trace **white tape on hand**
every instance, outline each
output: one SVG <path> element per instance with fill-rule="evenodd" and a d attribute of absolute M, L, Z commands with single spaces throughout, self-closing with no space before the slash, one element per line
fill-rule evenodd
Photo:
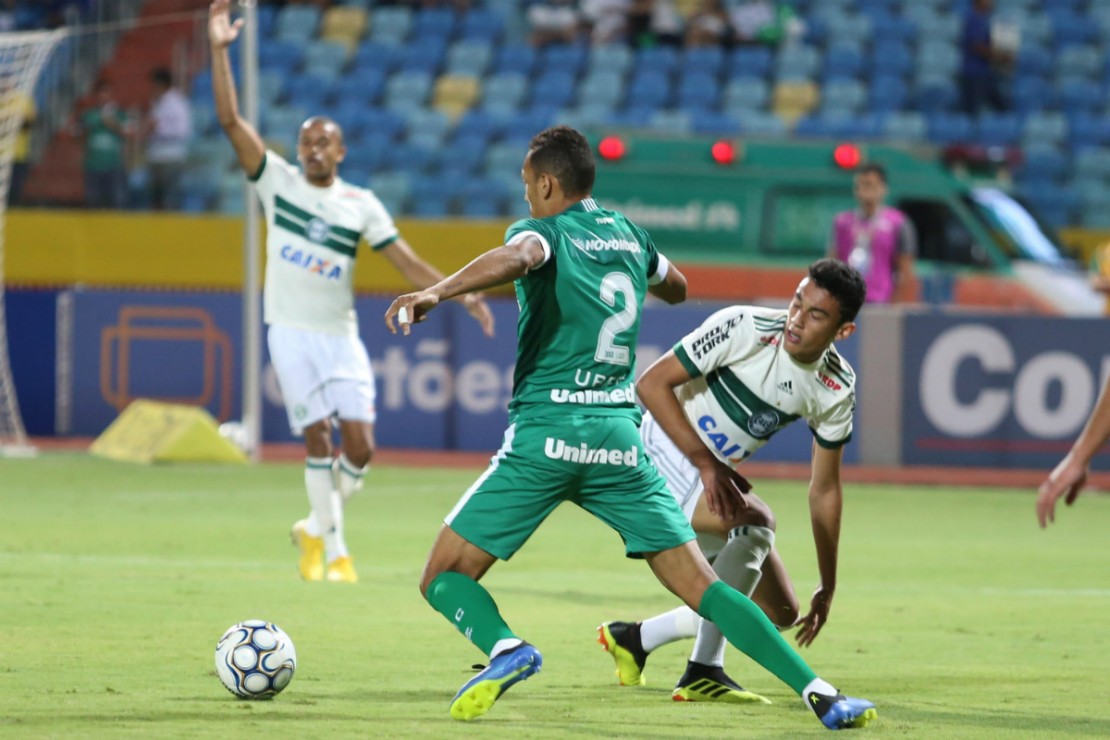
<path fill-rule="evenodd" d="M 400 324 L 409 324 L 410 322 L 407 307 L 401 307 L 398 312 L 398 320 Z"/>

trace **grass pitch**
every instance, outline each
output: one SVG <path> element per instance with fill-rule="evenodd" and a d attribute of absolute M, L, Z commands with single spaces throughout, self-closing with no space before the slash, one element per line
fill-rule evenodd
<path fill-rule="evenodd" d="M 478 472 L 375 467 L 366 489 L 348 508 L 348 537 L 362 580 L 357 586 L 300 582 L 287 532 L 306 511 L 299 465 L 142 467 L 56 454 L 33 460 L 0 460 L 0 737 L 268 737 L 714 738 L 727 736 L 792 738 L 826 733 L 790 691 L 742 655 L 731 650 L 727 668 L 742 684 L 773 699 L 773 706 L 739 707 L 671 702 L 670 689 L 682 671 L 690 642 L 663 647 L 647 663 L 647 688 L 618 688 L 610 658 L 593 642 L 599 621 L 645 617 L 676 605 L 642 563 L 624 560 L 619 537 L 575 507 L 562 506 L 511 564 L 498 564 L 484 580 L 513 628 L 544 651 L 544 671 L 509 691 L 487 716 L 466 725 L 448 718 L 448 701 L 483 657 L 422 601 L 415 586 L 425 557 L 442 517 Z M 839 586 L 829 624 L 805 657 L 824 678 L 879 705 L 880 720 L 858 734 L 882 738 L 1110 737 L 1107 620 L 1110 603 L 1110 497 L 1087 495 L 1046 533 L 1036 530 L 1032 492 L 853 485 L 847 488 Z M 291 687 L 270 703 L 238 701 L 222 688 L 213 669 L 213 646 L 226 627 L 248 617 L 274 620 L 293 637 L 300 662 Z M 779 516 L 779 544 L 804 602 L 817 577 L 803 483 L 756 483 Z"/>

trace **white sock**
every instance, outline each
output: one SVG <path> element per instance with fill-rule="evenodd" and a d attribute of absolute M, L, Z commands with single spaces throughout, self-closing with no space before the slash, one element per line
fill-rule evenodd
<path fill-rule="evenodd" d="M 348 554 L 343 532 L 343 518 L 342 503 L 338 493 L 334 490 L 332 478 L 332 458 L 319 458 L 307 457 L 305 469 L 305 484 L 309 502 L 312 508 L 309 524 L 310 529 L 314 525 L 318 528 L 324 541 L 328 563 Z"/>
<path fill-rule="evenodd" d="M 517 647 L 523 644 L 523 640 L 516 638 L 505 638 L 496 642 L 491 651 L 490 656 L 491 660 L 500 654 L 506 651 Z"/>
<path fill-rule="evenodd" d="M 808 699 L 810 693 L 816 693 L 824 696 L 831 697 L 837 696 L 839 692 L 836 688 L 819 678 L 815 678 L 805 687 L 802 693 L 803 702 L 812 709 L 812 706 Z"/>
<path fill-rule="evenodd" d="M 323 530 L 314 512 L 310 511 L 309 515 L 305 518 L 306 524 L 305 530 L 308 535 L 318 538 L 321 538 L 323 534 Z"/>
<path fill-rule="evenodd" d="M 642 648 L 648 653 L 665 644 L 694 636 L 697 632 L 697 626 L 700 618 L 693 610 L 685 605 L 643 621 L 640 629 Z"/>
<path fill-rule="evenodd" d="M 369 464 L 359 468 L 353 465 L 345 454 L 341 453 L 335 466 L 334 476 L 336 489 L 338 490 L 344 506 L 357 491 L 362 489 L 364 478 L 370 468 Z"/>
<path fill-rule="evenodd" d="M 714 561 L 713 568 L 723 582 L 750 597 L 760 581 L 762 564 L 771 551 L 774 541 L 774 532 L 766 527 L 746 525 L 732 530 L 729 539 Z M 720 630 L 710 621 L 701 619 L 695 643 L 690 660 L 695 662 L 723 668 L 724 654 L 727 642 Z"/>

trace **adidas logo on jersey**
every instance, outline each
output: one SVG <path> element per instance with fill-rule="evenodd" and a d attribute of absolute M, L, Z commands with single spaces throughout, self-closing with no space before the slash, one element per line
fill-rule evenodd
<path fill-rule="evenodd" d="M 792 383 L 791 379 L 778 384 L 777 388 L 781 391 L 789 395 L 793 395 Z"/>

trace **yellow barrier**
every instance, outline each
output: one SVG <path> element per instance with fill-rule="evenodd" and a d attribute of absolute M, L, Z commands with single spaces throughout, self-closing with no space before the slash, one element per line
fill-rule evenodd
<path fill-rule="evenodd" d="M 242 250 L 243 220 L 235 217 L 30 210 L 9 211 L 5 231 L 5 281 L 10 285 L 33 286 L 80 285 L 102 287 L 137 287 L 240 290 L 243 278 Z M 403 237 L 429 262 L 446 273 L 453 272 L 486 250 L 502 243 L 508 221 L 428 221 L 402 220 L 397 223 Z M 359 292 L 398 293 L 411 288 L 388 261 L 364 248 L 355 271 L 355 287 Z"/>
<path fill-rule="evenodd" d="M 156 462 L 221 462 L 244 463 L 248 460 L 242 450 L 220 435 L 215 421 L 205 409 L 192 406 L 164 403 L 141 399 L 132 402 L 123 412 L 91 445 L 90 452 L 95 455 L 118 461 L 148 464 Z"/>

